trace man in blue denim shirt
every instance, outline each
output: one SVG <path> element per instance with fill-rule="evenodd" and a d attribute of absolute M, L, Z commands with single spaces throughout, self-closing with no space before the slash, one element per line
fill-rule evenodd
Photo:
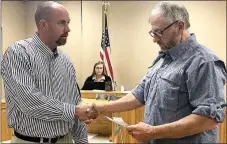
<path fill-rule="evenodd" d="M 221 105 L 225 103 L 224 96 L 224 88 L 226 77 L 226 71 L 224 63 L 208 49 L 196 41 L 195 34 L 190 34 L 188 30 L 190 26 L 189 15 L 185 7 L 175 4 L 167 2 L 162 2 L 153 9 L 150 19 L 152 30 L 148 33 L 153 37 L 153 41 L 159 45 L 161 49 L 159 55 L 139 84 L 134 88 L 130 94 L 116 101 L 103 105 L 96 105 L 96 109 L 103 113 L 107 113 L 131 110 L 145 105 L 144 121 L 127 127 L 128 132 L 139 142 L 143 142 L 159 144 L 181 143 L 218 143 L 219 137 L 219 132 L 218 123 L 223 122 L 225 116 L 224 111 Z"/>

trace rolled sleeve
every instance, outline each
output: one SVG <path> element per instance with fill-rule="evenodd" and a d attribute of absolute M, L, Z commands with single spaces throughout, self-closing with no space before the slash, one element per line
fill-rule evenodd
<path fill-rule="evenodd" d="M 224 109 L 222 108 L 217 104 L 212 104 L 205 106 L 206 105 L 201 105 L 196 108 L 192 113 L 195 114 L 206 116 L 212 119 L 215 119 L 216 121 L 216 122 L 220 123 L 224 121 L 225 113 L 224 114 Z"/>
<path fill-rule="evenodd" d="M 226 75 L 226 71 L 225 67 L 222 63 L 221 61 L 213 61 L 209 62 L 206 62 L 200 65 L 201 66 L 190 74 L 187 81 L 187 85 L 189 92 L 189 99 L 190 103 L 194 109 L 191 113 L 205 116 L 212 119 L 216 120 L 217 123 L 220 123 L 224 121 L 225 113 L 224 108 L 221 107 L 222 104 L 225 103 L 224 96 L 224 88 Z"/>
<path fill-rule="evenodd" d="M 145 104 L 144 97 L 144 92 L 146 80 L 146 76 L 144 76 L 140 82 L 132 91 L 132 93 L 140 103 L 144 105 Z"/>

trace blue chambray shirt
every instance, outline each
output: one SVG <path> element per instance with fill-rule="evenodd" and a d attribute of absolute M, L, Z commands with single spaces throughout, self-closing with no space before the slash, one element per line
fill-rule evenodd
<path fill-rule="evenodd" d="M 145 123 L 155 126 L 173 122 L 183 118 L 191 114 L 196 114 L 208 117 L 215 120 L 219 123 L 224 121 L 224 108 L 221 108 L 221 104 L 225 103 L 224 96 L 224 86 L 227 75 L 224 63 L 212 52 L 204 46 L 200 45 L 196 40 L 195 34 L 192 34 L 187 40 L 182 43 L 177 45 L 176 47 L 164 52 L 160 52 L 153 64 L 141 81 L 132 91 L 139 102 L 145 105 L 144 120 Z M 178 144 L 187 143 L 217 143 L 219 139 L 219 128 L 218 128 L 197 134 L 181 138 L 155 139 L 147 143 L 161 144 L 180 143 Z"/>

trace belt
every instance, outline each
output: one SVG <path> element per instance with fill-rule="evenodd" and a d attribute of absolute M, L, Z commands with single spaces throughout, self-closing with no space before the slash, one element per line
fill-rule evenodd
<path fill-rule="evenodd" d="M 18 133 L 19 132 L 14 131 L 14 135 L 20 139 L 27 141 L 33 142 L 44 143 L 44 142 L 47 143 L 55 143 L 59 140 L 63 138 L 65 136 L 60 136 L 53 138 L 47 138 L 33 137 L 23 135 Z"/>

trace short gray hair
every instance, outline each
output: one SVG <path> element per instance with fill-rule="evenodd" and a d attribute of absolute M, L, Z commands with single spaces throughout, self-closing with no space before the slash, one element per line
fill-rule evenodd
<path fill-rule="evenodd" d="M 189 14 L 186 8 L 182 5 L 177 4 L 169 2 L 160 2 L 152 11 L 151 13 L 153 14 L 154 11 L 159 11 L 162 15 L 168 19 L 170 23 L 174 22 L 178 20 L 183 21 L 185 24 L 187 30 L 190 26 L 189 18 Z M 151 17 L 149 20 L 149 24 L 151 19 Z"/>
<path fill-rule="evenodd" d="M 39 29 L 39 24 L 40 20 L 44 19 L 45 20 L 49 20 L 50 18 L 53 7 L 53 5 L 59 4 L 59 3 L 52 1 L 46 1 L 41 3 L 37 6 L 37 7 L 35 11 L 35 15 L 34 15 L 37 28 Z"/>

